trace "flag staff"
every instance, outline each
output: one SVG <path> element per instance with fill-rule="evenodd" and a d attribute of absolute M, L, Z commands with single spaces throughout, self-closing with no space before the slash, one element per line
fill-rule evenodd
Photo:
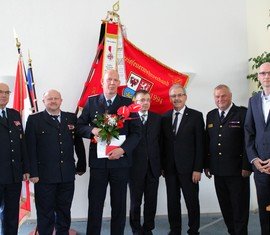
<path fill-rule="evenodd" d="M 28 88 L 29 94 L 30 92 L 29 86 L 30 87 L 34 88 L 33 89 L 33 91 L 34 97 L 31 96 L 31 94 L 28 95 L 34 99 L 31 99 L 33 103 L 33 110 L 34 108 L 33 112 L 35 113 L 38 112 L 38 107 L 36 95 L 35 85 L 33 73 L 32 66 L 32 60 L 30 56 L 30 50 L 28 50 L 28 67 L 29 73 L 32 73 L 28 75 L 31 76 L 31 79 L 28 78 L 27 81 L 32 83 L 30 84 L 28 84 Z"/>
<path fill-rule="evenodd" d="M 21 44 L 19 40 L 18 36 L 14 28 L 13 30 L 14 32 L 14 36 L 16 41 L 16 45 L 18 52 L 19 58 L 18 67 L 17 69 L 19 73 L 19 81 L 18 83 L 19 87 L 19 91 L 20 97 L 23 97 L 23 90 L 22 90 L 23 88 L 22 83 L 24 82 L 22 78 L 23 78 L 23 73 L 22 69 L 24 69 L 19 65 L 22 63 L 21 58 L 22 58 L 21 49 Z M 23 100 L 21 99 L 20 98 L 19 103 L 20 107 L 23 107 L 23 102 L 22 104 Z M 19 110 L 20 114 L 21 116 L 22 114 L 22 110 Z"/>

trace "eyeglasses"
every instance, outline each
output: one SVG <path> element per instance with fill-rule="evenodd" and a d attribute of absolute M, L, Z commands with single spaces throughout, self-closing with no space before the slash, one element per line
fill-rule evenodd
<path fill-rule="evenodd" d="M 2 95 L 3 94 L 8 95 L 12 92 L 10 91 L 6 91 L 0 90 L 0 94 Z"/>
<path fill-rule="evenodd" d="M 145 99 L 143 98 L 139 100 L 135 100 L 141 102 L 143 103 L 144 102 L 150 102 L 150 99 Z"/>
<path fill-rule="evenodd" d="M 266 76 L 266 75 L 270 76 L 270 71 L 264 72 L 265 71 L 257 73 L 262 76 Z"/>
<path fill-rule="evenodd" d="M 183 93 L 179 93 L 179 94 L 170 95 L 170 97 L 174 99 L 175 98 L 177 97 L 180 98 L 184 96 L 185 96 L 187 95 Z"/>

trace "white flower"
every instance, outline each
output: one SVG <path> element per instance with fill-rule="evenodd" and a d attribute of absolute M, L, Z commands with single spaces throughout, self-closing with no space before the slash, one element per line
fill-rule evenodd
<path fill-rule="evenodd" d="M 113 116 L 108 115 L 108 125 L 112 126 L 116 126 L 117 124 L 117 122 L 116 117 L 111 117 Z"/>

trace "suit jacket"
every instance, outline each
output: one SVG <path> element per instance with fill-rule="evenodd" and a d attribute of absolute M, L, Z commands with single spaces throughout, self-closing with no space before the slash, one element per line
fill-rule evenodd
<path fill-rule="evenodd" d="M 16 182 L 17 183 L 22 181 L 22 177 L 24 173 L 29 173 L 29 162 L 26 150 L 25 140 L 24 135 L 23 128 L 19 112 L 15 111 L 17 110 L 6 108 L 7 112 L 8 122 L 7 124 L 3 122 L 2 118 L 0 118 L 0 141 L 1 145 L 0 152 L 0 184 L 7 184 Z"/>
<path fill-rule="evenodd" d="M 39 177 L 40 182 L 47 183 L 54 183 L 69 182 L 74 180 L 76 171 L 79 172 L 86 172 L 86 158 L 85 151 L 82 139 L 78 137 L 75 133 L 77 118 L 75 114 L 61 111 L 61 120 L 60 127 L 57 123 L 46 111 L 38 113 L 29 116 L 26 127 L 26 135 L 27 147 L 30 158 L 30 177 Z M 74 151 L 74 146 L 78 158 L 77 167 L 75 166 Z"/>
<path fill-rule="evenodd" d="M 124 121 L 124 127 L 120 129 L 120 135 L 126 135 L 126 140 L 121 146 L 125 152 L 124 156 L 117 160 L 110 160 L 106 158 L 101 159 L 97 157 L 97 144 L 92 142 L 89 149 L 89 166 L 95 168 L 111 168 L 126 167 L 130 167 L 132 163 L 132 153 L 134 149 L 137 145 L 141 136 L 141 129 L 140 122 L 138 114 L 131 113 L 133 114 L 129 115 L 134 119 Z M 81 115 L 78 120 L 78 126 L 77 131 L 80 136 L 86 138 L 93 138 L 92 129 L 97 126 L 93 122 L 97 114 L 102 115 L 106 111 L 110 114 L 115 114 L 120 106 L 127 106 L 131 104 L 132 100 L 128 98 L 117 95 L 114 100 L 110 108 L 107 109 L 106 100 L 103 94 L 92 97 L 89 97 L 87 102 L 83 110 Z"/>
<path fill-rule="evenodd" d="M 162 129 L 161 127 L 162 135 L 162 152 L 161 156 L 162 160 L 162 167 L 166 175 L 176 168 L 178 173 L 183 174 L 191 173 L 195 171 L 201 172 L 203 167 L 204 149 L 204 140 L 205 136 L 204 131 L 204 122 L 202 113 L 192 109 L 186 107 L 180 124 L 177 133 L 175 137 L 172 128 L 172 117 L 173 109 L 164 114 L 162 118 Z"/>
<path fill-rule="evenodd" d="M 139 143 L 134 150 L 133 155 L 133 164 L 131 170 L 131 174 L 132 178 L 136 180 L 138 177 L 139 179 L 144 178 L 147 171 L 149 164 L 152 172 L 153 176 L 158 179 L 161 174 L 160 159 L 160 135 L 161 117 L 157 114 L 149 111 L 147 121 L 144 125 L 146 129 L 146 135 L 141 138 Z"/>
<path fill-rule="evenodd" d="M 214 109 L 207 114 L 206 123 L 206 145 L 207 151 L 205 168 L 209 168 L 211 173 L 218 176 L 241 176 L 242 169 L 251 171 L 251 166 L 249 163 L 246 155 L 244 137 L 244 124 L 246 112 L 247 108 L 233 105 L 226 116 L 222 122 L 220 120 L 219 113 L 218 109 Z"/>
<path fill-rule="evenodd" d="M 270 118 L 269 114 L 266 124 L 265 121 L 262 106 L 262 100 L 261 96 L 262 92 L 260 92 L 255 95 L 249 99 L 248 111 L 247 111 L 245 123 L 245 133 L 246 149 L 249 161 L 257 157 L 263 160 L 270 159 Z"/>

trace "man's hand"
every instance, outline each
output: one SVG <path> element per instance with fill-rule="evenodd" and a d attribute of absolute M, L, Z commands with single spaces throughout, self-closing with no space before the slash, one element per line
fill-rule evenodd
<path fill-rule="evenodd" d="M 205 176 L 210 179 L 212 176 L 211 172 L 210 174 L 210 170 L 211 169 L 207 168 L 205 169 L 204 170 Z"/>
<path fill-rule="evenodd" d="M 249 177 L 250 176 L 252 172 L 247 170 L 242 170 L 242 177 Z"/>
<path fill-rule="evenodd" d="M 109 156 L 108 159 L 111 160 L 117 160 L 125 153 L 123 149 L 120 147 L 118 148 L 116 148 L 109 152 L 108 155 Z"/>
<path fill-rule="evenodd" d="M 197 184 L 201 179 L 201 172 L 199 172 L 193 171 L 192 175 L 192 179 L 193 183 Z"/>
<path fill-rule="evenodd" d="M 34 184 L 39 182 L 39 177 L 33 177 L 29 179 L 30 181 L 30 182 L 34 183 Z"/>
<path fill-rule="evenodd" d="M 23 181 L 25 181 L 29 180 L 30 174 L 29 173 L 25 173 L 24 175 L 23 173 Z"/>
<path fill-rule="evenodd" d="M 99 137 L 99 133 L 101 129 L 96 127 L 95 126 L 92 130 L 92 134 L 96 137 Z"/>
<path fill-rule="evenodd" d="M 263 161 L 259 158 L 257 158 L 252 162 L 253 164 L 256 168 L 256 169 L 262 173 L 264 173 L 268 172 L 269 168 L 268 170 L 269 166 L 267 166 L 269 163 L 268 164 L 265 162 L 269 161 L 270 161 L 270 160 L 264 161 Z"/>
<path fill-rule="evenodd" d="M 262 163 L 263 172 L 267 174 L 270 174 L 270 159 L 266 159 L 268 160 L 262 161 L 261 165 Z"/>

